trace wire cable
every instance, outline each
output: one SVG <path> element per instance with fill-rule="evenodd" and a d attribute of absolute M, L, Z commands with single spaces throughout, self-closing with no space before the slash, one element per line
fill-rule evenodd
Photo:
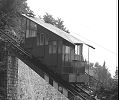
<path fill-rule="evenodd" d="M 96 42 L 90 40 L 76 33 L 73 33 L 87 40 L 88 41 L 92 42 L 93 43 L 99 47 L 102 48 L 107 51 L 115 55 L 117 55 L 117 51 L 116 53 L 106 48 L 101 45 L 96 43 Z"/>

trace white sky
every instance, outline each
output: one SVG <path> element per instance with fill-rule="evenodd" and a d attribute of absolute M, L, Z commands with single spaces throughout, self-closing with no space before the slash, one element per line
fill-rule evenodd
<path fill-rule="evenodd" d="M 82 40 L 91 45 L 95 47 L 96 49 L 94 50 L 90 48 L 89 51 L 89 60 L 94 63 L 97 62 L 102 65 L 103 65 L 104 60 L 106 63 L 107 68 L 108 66 L 110 73 L 111 71 L 112 76 L 115 74 L 116 66 L 118 66 L 117 58 L 116 54 L 118 47 L 117 43 L 118 39 L 117 26 L 118 19 L 117 18 L 117 1 L 119 0 L 28 0 L 28 6 L 30 6 L 31 10 L 33 10 L 36 15 L 40 15 L 42 17 L 46 12 L 52 15 L 56 18 L 58 17 L 62 19 L 64 21 L 64 25 L 69 29 L 70 33 L 71 34 Z M 86 47 L 84 47 L 84 56 L 87 60 L 88 56 L 88 48 Z"/>

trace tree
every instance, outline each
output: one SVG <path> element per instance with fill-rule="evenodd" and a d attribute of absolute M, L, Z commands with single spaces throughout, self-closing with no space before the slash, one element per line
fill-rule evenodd
<path fill-rule="evenodd" d="M 116 67 L 116 69 L 114 78 L 117 82 L 118 80 L 118 67 Z"/>
<path fill-rule="evenodd" d="M 69 30 L 67 30 L 64 24 L 64 21 L 60 18 L 56 18 L 58 19 L 53 18 L 53 16 L 47 13 L 45 13 L 47 14 L 43 16 L 43 20 L 47 23 L 51 24 L 60 29 L 68 33 L 69 33 Z"/>
<path fill-rule="evenodd" d="M 32 12 L 29 7 L 28 8 L 26 1 L 28 0 L 1 0 L 0 5 L 0 28 L 2 28 L 6 25 L 10 27 L 14 27 L 19 23 L 16 22 L 19 18 L 20 13 L 21 14 L 25 14 L 32 13 Z"/>
<path fill-rule="evenodd" d="M 99 65 L 99 63 L 95 63 L 95 67 L 94 65 L 95 69 L 95 73 L 97 77 L 96 78 L 100 81 L 106 85 L 109 78 L 110 80 L 111 76 L 111 75 L 105 65 L 105 61 L 103 65 L 104 66 Z"/>
<path fill-rule="evenodd" d="M 14 30 L 16 34 L 20 39 L 20 41 L 21 39 L 22 41 L 23 33 L 20 26 L 21 26 L 20 17 L 21 19 L 21 14 L 26 14 L 33 15 L 33 13 L 27 5 L 26 1 L 28 0 L 1 0 L 0 5 L 0 29 L 4 30 L 6 29 L 10 30 Z"/>
<path fill-rule="evenodd" d="M 105 61 L 104 62 L 102 67 L 98 62 L 96 63 L 95 64 L 94 68 L 95 74 L 96 75 L 94 75 L 97 80 L 100 80 L 98 81 L 102 83 L 103 84 L 99 87 L 98 87 L 94 93 L 95 94 L 96 94 L 99 96 L 97 97 L 101 99 L 99 100 L 119 100 L 117 99 L 118 95 L 118 86 L 117 81 L 114 81 L 116 80 L 112 78 L 111 75 L 108 70 L 106 66 Z"/>
<path fill-rule="evenodd" d="M 95 64 L 90 62 L 88 65 L 88 63 L 85 59 L 85 68 L 88 69 L 92 69 L 94 65 Z"/>
<path fill-rule="evenodd" d="M 64 25 L 64 21 L 60 18 L 57 18 L 55 26 L 64 31 L 68 33 L 69 33 L 69 29 L 68 31 Z"/>
<path fill-rule="evenodd" d="M 55 25 L 56 21 L 53 17 L 53 16 L 47 13 L 45 13 L 47 14 L 43 16 L 43 20 L 47 23 L 54 25 Z"/>
<path fill-rule="evenodd" d="M 1 0 L 0 11 L 0 17 L 1 15 L 0 20 L 0 27 L 4 27 L 6 25 L 10 26 L 14 26 L 14 25 L 13 22 L 14 24 L 13 18 L 16 18 L 18 15 L 18 13 L 26 13 L 27 12 L 26 9 L 27 7 L 25 1 L 27 0 Z"/>

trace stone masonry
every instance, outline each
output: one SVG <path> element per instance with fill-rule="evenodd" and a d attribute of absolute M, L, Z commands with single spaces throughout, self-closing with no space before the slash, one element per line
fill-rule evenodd
<path fill-rule="evenodd" d="M 36 73 L 23 62 L 14 55 L 15 54 L 9 51 L 7 51 L 6 54 L 8 55 L 4 55 L 6 59 L 4 59 L 5 65 L 6 63 L 5 69 L 6 67 L 6 71 L 5 75 L 0 71 L 0 78 L 0 91 L 3 91 L 1 88 L 2 87 L 4 87 L 4 92 L 5 96 L 2 96 L 0 93 L 0 100 L 69 100 L 57 90 L 46 82 L 45 80 Z M 0 57 L 1 57 L 3 56 L 1 55 L 6 52 L 1 53 L 0 52 Z M 1 49 L 1 45 L 0 43 L 0 47 Z M 0 67 L 1 69 L 1 65 Z"/>

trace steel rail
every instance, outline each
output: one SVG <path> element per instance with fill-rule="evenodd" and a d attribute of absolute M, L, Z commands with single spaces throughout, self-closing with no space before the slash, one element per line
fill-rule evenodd
<path fill-rule="evenodd" d="M 51 76 L 54 80 L 55 81 L 59 83 L 57 84 L 60 84 L 65 88 L 71 93 L 73 93 L 73 95 L 81 97 L 83 100 L 88 100 L 90 99 L 85 98 L 81 93 L 81 92 L 87 95 L 87 93 L 80 88 L 78 86 L 78 90 L 77 87 L 74 86 L 70 84 L 64 80 L 57 74 L 55 73 L 46 66 L 43 64 L 29 53 L 22 48 L 16 41 L 2 30 L 0 28 L 0 37 L 1 37 L 10 44 L 12 45 L 12 49 L 17 51 L 21 54 L 18 54 L 18 57 L 23 56 L 25 56 L 33 65 L 34 66 L 40 66 L 39 69 L 40 69 L 46 73 L 47 75 Z M 35 72 L 39 74 L 39 73 L 35 71 Z M 88 95 L 89 97 L 91 96 L 89 95 Z M 93 99 L 92 99 L 91 100 L 95 100 Z M 33 70 L 33 67 L 32 68 Z"/>

